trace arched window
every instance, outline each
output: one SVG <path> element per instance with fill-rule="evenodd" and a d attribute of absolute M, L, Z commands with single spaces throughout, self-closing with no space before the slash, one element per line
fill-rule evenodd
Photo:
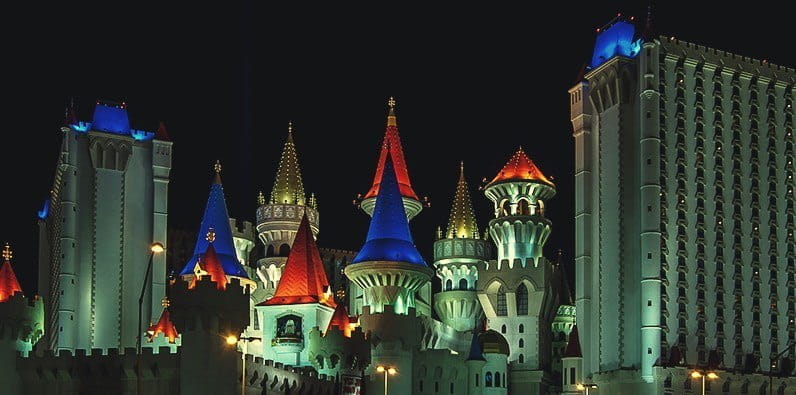
<path fill-rule="evenodd" d="M 524 199 L 520 199 L 518 203 L 518 215 L 530 215 L 530 206 L 528 201 Z"/>
<path fill-rule="evenodd" d="M 501 212 L 503 216 L 506 216 L 511 215 L 511 206 L 508 200 L 504 200 L 501 205 Z"/>
<path fill-rule="evenodd" d="M 524 324 L 520 324 L 518 329 L 518 333 L 524 333 Z"/>
<path fill-rule="evenodd" d="M 495 387 L 501 387 L 500 373 L 499 372 L 495 372 Z"/>
<path fill-rule="evenodd" d="M 459 289 L 462 290 L 467 290 L 468 288 L 468 283 L 467 279 L 462 278 L 459 282 Z"/>
<path fill-rule="evenodd" d="M 506 334 L 507 330 L 507 328 L 505 324 L 501 326 L 501 332 L 502 334 Z"/>
<path fill-rule="evenodd" d="M 487 372 L 485 375 L 485 387 L 492 387 L 492 374 L 491 372 Z"/>
<path fill-rule="evenodd" d="M 528 315 L 528 291 L 526 286 L 524 283 L 519 285 L 516 292 L 517 312 L 518 315 Z"/>
<path fill-rule="evenodd" d="M 502 285 L 498 291 L 497 298 L 497 310 L 496 314 L 499 316 L 506 316 L 507 314 L 506 294 L 506 290 Z"/>
<path fill-rule="evenodd" d="M 268 245 L 265 256 L 268 257 L 273 257 L 274 255 L 274 246 L 272 245 Z"/>
<path fill-rule="evenodd" d="M 279 248 L 279 256 L 281 257 L 285 257 L 289 256 L 290 252 L 290 246 L 287 244 L 282 244 Z"/>
<path fill-rule="evenodd" d="M 524 339 L 519 339 L 519 347 L 522 348 L 524 347 Z"/>
<path fill-rule="evenodd" d="M 447 291 L 451 291 L 452 289 L 452 280 L 448 279 L 445 284 L 445 290 Z"/>
<path fill-rule="evenodd" d="M 524 363 L 524 356 L 525 355 L 521 354 L 519 356 L 519 363 Z"/>

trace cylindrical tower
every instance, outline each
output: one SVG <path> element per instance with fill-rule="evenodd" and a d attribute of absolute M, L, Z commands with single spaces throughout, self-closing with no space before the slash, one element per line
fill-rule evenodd
<path fill-rule="evenodd" d="M 484 267 L 486 261 L 491 259 L 491 246 L 489 242 L 480 238 L 464 173 L 463 161 L 460 167 L 460 174 L 447 231 L 444 236 L 434 243 L 434 265 L 442 284 L 442 291 L 434 296 L 434 307 L 441 321 L 459 331 L 466 331 L 473 328 L 482 311 L 477 297 L 476 290 L 479 267 Z"/>
<path fill-rule="evenodd" d="M 288 134 L 284 147 L 270 198 L 267 201 L 261 192 L 258 197 L 258 207 L 256 211 L 257 224 L 256 229 L 258 237 L 264 246 L 264 257 L 260 258 L 257 263 L 258 275 L 264 283 L 267 298 L 273 296 L 302 218 L 306 212 L 313 235 L 316 239 L 319 231 L 319 214 L 317 208 L 317 202 L 313 194 L 307 199 L 305 193 L 292 132 L 292 122 L 288 128 Z"/>
<path fill-rule="evenodd" d="M 525 154 L 521 147 L 501 171 L 485 188 L 486 196 L 494 203 L 495 217 L 489 224 L 490 234 L 498 248 L 498 267 L 506 262 L 512 268 L 518 259 L 524 267 L 528 258 L 533 259 L 534 265 L 538 265 L 538 261 L 542 256 L 544 246 L 551 232 L 551 223 L 544 215 L 546 201 L 554 196 L 556 191 L 554 185 Z"/>

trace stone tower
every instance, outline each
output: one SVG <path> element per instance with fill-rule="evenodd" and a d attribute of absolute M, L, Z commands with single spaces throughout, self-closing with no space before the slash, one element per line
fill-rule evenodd
<path fill-rule="evenodd" d="M 434 243 L 434 265 L 442 284 L 442 292 L 434 295 L 434 307 L 441 321 L 461 332 L 470 330 L 475 327 L 478 319 L 482 312 L 476 293 L 479 267 L 485 267 L 486 263 L 491 257 L 492 246 L 487 241 L 480 238 L 467 183 L 464 174 L 464 162 L 460 166 L 460 173 L 446 234 Z"/>
<path fill-rule="evenodd" d="M 542 256 L 544 245 L 551 232 L 551 223 L 545 216 L 545 202 L 555 195 L 555 186 L 539 169 L 520 148 L 491 182 L 486 185 L 485 193 L 494 204 L 494 218 L 489 223 L 490 236 L 498 248 L 498 259 L 487 263 L 486 268 L 479 272 L 478 295 L 487 318 L 487 327 L 501 334 L 508 340 L 512 372 L 509 377 L 514 388 L 531 388 L 533 393 L 545 393 L 551 358 L 550 340 L 552 320 L 558 304 L 558 294 L 553 288 L 554 265 Z"/>
<path fill-rule="evenodd" d="M 278 285 L 285 264 L 302 218 L 306 214 L 315 238 L 319 231 L 319 214 L 317 208 L 317 202 L 313 194 L 307 200 L 302 181 L 301 173 L 294 141 L 292 123 L 288 127 L 288 133 L 271 194 L 268 200 L 261 193 L 258 197 L 258 207 L 256 213 L 257 223 L 256 228 L 257 234 L 264 247 L 264 257 L 258 260 L 257 265 L 258 276 L 263 283 L 266 299 L 273 295 Z"/>
<path fill-rule="evenodd" d="M 172 146 L 162 126 L 156 133 L 131 128 L 125 103 L 98 102 L 91 122 L 78 121 L 70 108 L 62 133 L 62 142 L 50 197 L 39 214 L 39 293 L 44 297 L 47 328 L 43 347 L 54 350 L 133 347 L 136 342 L 138 301 L 152 242 L 166 244 L 167 214 L 167 196 L 171 163 Z M 160 301 L 165 294 L 166 254 L 156 254 L 153 258 L 152 282 L 145 292 L 143 314 L 147 319 L 160 311 Z"/>
<path fill-rule="evenodd" d="M 364 306 L 360 321 L 362 329 L 369 334 L 372 344 L 371 358 L 373 362 L 368 372 L 374 379 L 369 382 L 368 392 L 379 390 L 381 385 L 375 370 L 376 365 L 392 367 L 403 373 L 392 377 L 390 381 L 390 394 L 412 393 L 413 356 L 418 344 L 415 310 L 415 295 L 418 289 L 428 284 L 433 272 L 426 264 L 415 247 L 409 229 L 407 217 L 391 157 L 387 154 L 384 168 L 366 242 L 352 262 L 344 269 L 348 278 L 362 289 Z"/>

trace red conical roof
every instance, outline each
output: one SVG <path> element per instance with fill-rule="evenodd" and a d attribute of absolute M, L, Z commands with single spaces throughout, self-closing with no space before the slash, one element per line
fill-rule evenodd
<path fill-rule="evenodd" d="M 159 126 L 156 132 L 155 137 L 157 140 L 166 141 L 171 141 L 170 137 L 165 126 L 165 123 L 162 121 L 160 121 Z"/>
<path fill-rule="evenodd" d="M 344 304 L 340 302 L 337 306 L 335 310 L 327 328 L 327 331 L 333 327 L 337 328 L 347 337 L 351 337 L 351 327 L 350 329 L 351 320 L 347 311 Z"/>
<path fill-rule="evenodd" d="M 210 279 L 217 284 L 217 289 L 222 290 L 226 288 L 227 279 L 219 258 L 211 240 L 204 254 L 197 260 L 197 265 L 210 276 Z M 198 278 L 194 277 L 193 281 L 195 282 Z"/>
<path fill-rule="evenodd" d="M 0 269 L 0 303 L 4 302 L 10 298 L 15 294 L 22 291 L 15 274 L 11 266 L 11 253 L 10 246 L 6 244 L 3 254 L 4 261 Z"/>
<path fill-rule="evenodd" d="M 366 199 L 377 196 L 388 152 L 389 152 L 395 171 L 400 191 L 402 196 L 416 200 L 419 200 L 411 185 L 398 132 L 397 121 L 394 112 L 394 101 L 391 97 L 390 105 L 391 107 L 387 119 L 387 125 L 383 143 L 379 157 L 372 187 L 370 189 L 365 196 Z"/>
<path fill-rule="evenodd" d="M 501 181 L 520 180 L 531 180 L 543 182 L 551 186 L 555 186 L 541 171 L 525 153 L 521 146 L 517 151 L 496 176 L 489 184 L 490 185 Z"/>
<path fill-rule="evenodd" d="M 149 327 L 147 333 L 150 343 L 157 335 L 161 333 L 168 339 L 169 343 L 174 343 L 179 335 L 173 323 L 171 322 L 168 307 L 165 307 L 157 323 Z"/>
<path fill-rule="evenodd" d="M 258 305 L 284 305 L 314 303 L 321 303 L 331 307 L 336 307 L 336 304 L 328 291 L 329 285 L 316 244 L 313 237 L 306 214 L 302 218 L 283 272 L 273 297 Z"/>
<path fill-rule="evenodd" d="M 562 358 L 577 357 L 582 357 L 581 346 L 580 348 L 577 326 L 575 325 L 570 332 L 569 337 L 568 343 Z"/>

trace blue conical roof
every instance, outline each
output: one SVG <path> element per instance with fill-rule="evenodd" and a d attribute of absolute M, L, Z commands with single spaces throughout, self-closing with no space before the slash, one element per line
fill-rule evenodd
<path fill-rule="evenodd" d="M 179 275 L 191 274 L 198 260 L 206 252 L 208 245 L 207 234 L 212 227 L 215 235 L 213 245 L 226 275 L 244 278 L 249 278 L 244 269 L 239 262 L 236 253 L 222 186 L 218 168 L 213 183 L 210 187 L 210 191 L 204 214 L 198 232 L 194 253 Z"/>
<path fill-rule="evenodd" d="M 367 261 L 391 261 L 406 262 L 426 266 L 425 262 L 414 245 L 410 231 L 408 222 L 391 157 L 388 155 L 386 159 L 379 190 L 367 237 L 366 242 L 352 262 L 357 263 Z"/>
<path fill-rule="evenodd" d="M 472 337 L 470 351 L 467 360 L 476 360 L 485 361 L 483 354 L 481 345 L 479 339 L 479 334 L 477 330 L 473 330 L 473 335 Z"/>

